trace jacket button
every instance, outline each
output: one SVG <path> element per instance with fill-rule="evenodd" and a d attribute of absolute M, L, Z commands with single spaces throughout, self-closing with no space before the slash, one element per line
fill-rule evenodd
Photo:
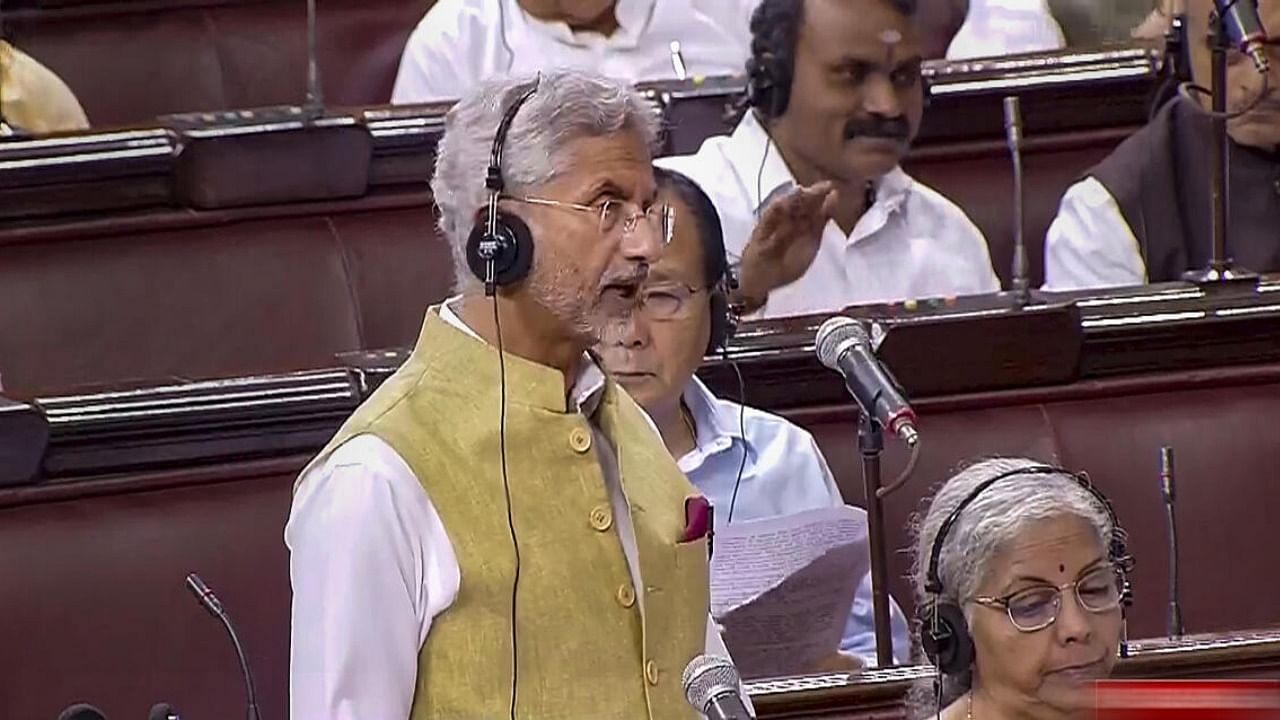
<path fill-rule="evenodd" d="M 591 433 L 581 427 L 572 429 L 569 436 L 569 443 L 571 448 L 576 452 L 580 454 L 587 452 L 591 446 Z"/>
<path fill-rule="evenodd" d="M 654 661 L 650 660 L 645 663 L 645 676 L 650 685 L 657 685 L 659 678 L 659 671 Z"/>
<path fill-rule="evenodd" d="M 636 599 L 636 595 L 634 590 L 630 584 L 624 584 L 618 588 L 616 596 L 618 603 L 624 608 L 631 608 L 635 603 Z"/>
<path fill-rule="evenodd" d="M 601 532 L 607 531 L 611 528 L 613 519 L 612 514 L 609 508 L 602 506 L 598 506 L 590 512 L 590 523 L 593 528 Z"/>

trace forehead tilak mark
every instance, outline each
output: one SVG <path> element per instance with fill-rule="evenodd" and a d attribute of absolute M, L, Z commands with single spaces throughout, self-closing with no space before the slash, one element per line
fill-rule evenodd
<path fill-rule="evenodd" d="M 898 45 L 902 42 L 903 38 L 902 34 L 898 31 L 894 29 L 887 29 L 879 33 L 878 37 L 885 46 L 885 61 L 887 65 L 892 65 L 895 59 L 895 51 Z"/>

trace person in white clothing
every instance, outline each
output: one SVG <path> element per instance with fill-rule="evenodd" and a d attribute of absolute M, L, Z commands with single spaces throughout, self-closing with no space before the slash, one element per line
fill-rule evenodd
<path fill-rule="evenodd" d="M 1050 10 L 1047 0 L 970 0 L 966 19 L 948 47 L 946 55 L 948 61 L 1047 51 L 1062 49 L 1066 44 L 1063 32 Z"/>
<path fill-rule="evenodd" d="M 697 717 L 680 688 L 681 672 L 701 653 L 728 656 L 709 611 L 709 505 L 682 475 L 641 409 L 601 370 L 587 350 L 633 322 L 642 282 L 670 236 L 671 213 L 657 202 L 650 155 L 657 124 L 644 98 L 624 83 L 573 70 L 485 82 L 448 112 L 432 184 L 443 234 L 452 247 L 460 296 L 428 310 L 419 342 L 405 364 L 364 402 L 299 478 L 285 532 L 293 591 L 290 666 L 290 710 L 293 720 L 491 720 L 498 717 L 641 720 Z"/>
<path fill-rule="evenodd" d="M 732 135 L 708 138 L 695 155 L 661 158 L 656 162 L 693 178 L 711 197 L 719 213 L 731 262 L 737 266 L 744 312 L 760 317 L 790 316 L 835 311 L 852 304 L 995 292 L 1000 288 L 983 235 L 958 206 L 905 173 L 899 165 L 917 131 L 923 114 L 922 57 L 914 20 L 915 0 L 763 0 L 752 17 L 752 57 L 748 65 L 748 109 Z M 767 269 L 753 260 L 749 239 L 770 203 L 798 187 L 801 192 L 830 187 L 834 196 L 821 206 L 823 231 L 815 240 L 812 263 L 798 279 L 778 287 L 757 277 Z"/>
<path fill-rule="evenodd" d="M 628 81 L 739 74 L 749 48 L 748 19 L 756 0 L 438 0 L 410 35 L 402 56 L 391 100 L 395 104 L 453 100 L 465 94 L 483 78 L 504 74 L 565 67 L 589 70 Z"/>
<path fill-rule="evenodd" d="M 1197 272 L 1209 267 L 1212 243 L 1211 162 L 1210 149 L 1215 141 L 1208 113 L 1209 99 L 1178 96 L 1168 102 L 1148 124 L 1128 138 L 1065 193 L 1045 240 L 1045 289 L 1065 291 L 1130 286 L 1181 280 L 1188 271 Z M 1226 94 L 1228 109 L 1228 211 L 1227 256 L 1237 267 L 1265 274 L 1280 270 L 1280 140 L 1280 40 L 1271 39 L 1264 48 L 1271 61 L 1265 78 L 1238 49 L 1228 52 Z M 1215 11 L 1214 0 L 1187 0 L 1188 42 L 1193 80 L 1198 86 L 1209 86 L 1211 77 L 1210 18 Z M 1264 27 L 1280 28 L 1280 0 L 1260 0 L 1258 8 Z"/>

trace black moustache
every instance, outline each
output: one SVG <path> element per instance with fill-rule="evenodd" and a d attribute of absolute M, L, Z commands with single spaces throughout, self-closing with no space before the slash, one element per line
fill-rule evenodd
<path fill-rule="evenodd" d="M 892 119 L 880 120 L 853 121 L 846 125 L 844 132 L 845 139 L 850 140 L 862 137 L 871 138 L 883 138 L 904 141 L 909 137 L 910 129 L 905 119 L 896 118 Z"/>

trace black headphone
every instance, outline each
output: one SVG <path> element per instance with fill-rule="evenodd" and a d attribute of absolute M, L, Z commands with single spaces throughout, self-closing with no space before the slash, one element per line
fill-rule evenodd
<path fill-rule="evenodd" d="M 736 333 L 739 318 L 729 302 L 729 293 L 737 290 L 737 280 L 731 269 L 726 266 L 725 274 L 709 289 L 709 296 L 711 319 L 710 335 L 706 355 L 714 355 L 727 350 L 727 344 Z"/>
<path fill-rule="evenodd" d="M 1111 503 L 1088 479 L 1086 475 L 1051 466 L 1039 465 L 1019 468 L 1000 474 L 981 483 L 964 498 L 942 523 L 932 544 L 926 575 L 925 590 L 932 598 L 919 612 L 922 648 L 927 658 L 943 675 L 961 675 L 970 669 L 975 657 L 974 644 L 961 606 L 954 602 L 940 600 L 944 587 L 939 574 L 940 558 L 945 541 L 963 511 L 993 484 L 1009 477 L 1031 475 L 1066 475 L 1073 479 L 1092 496 L 1104 510 L 1111 524 L 1112 530 L 1108 545 L 1108 559 L 1125 575 L 1132 567 L 1132 560 L 1127 551 L 1127 534 L 1120 526 Z M 1126 578 L 1122 590 L 1121 612 L 1132 603 L 1132 591 Z"/>
<path fill-rule="evenodd" d="M 500 211 L 498 205 L 505 184 L 502 176 L 501 163 L 507 135 L 518 111 L 537 92 L 540 76 L 505 112 L 496 130 L 485 181 L 489 196 L 483 217 L 478 217 L 469 235 L 466 248 L 466 261 L 472 273 L 485 284 L 485 295 L 494 296 L 497 287 L 503 287 L 522 281 L 528 274 L 532 265 L 534 246 L 531 230 L 518 215 Z"/>

